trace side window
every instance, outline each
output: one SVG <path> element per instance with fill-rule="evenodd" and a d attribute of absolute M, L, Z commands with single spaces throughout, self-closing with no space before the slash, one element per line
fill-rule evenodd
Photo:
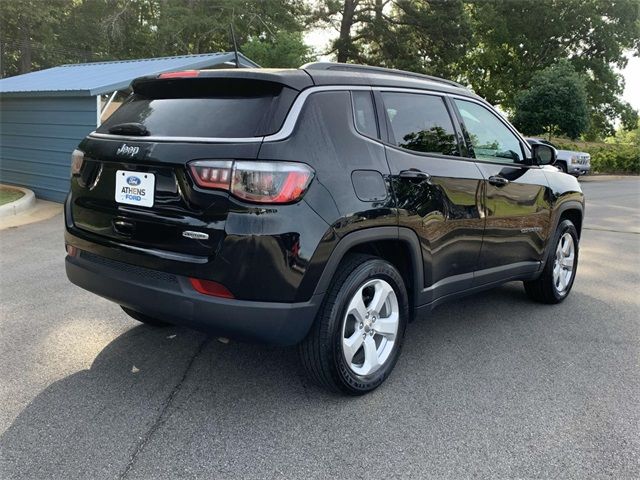
<path fill-rule="evenodd" d="M 376 138 L 379 137 L 377 124 L 372 95 L 371 92 L 365 91 L 351 91 L 353 101 L 354 117 L 356 129 L 361 133 L 368 136 Z"/>
<path fill-rule="evenodd" d="M 400 147 L 421 152 L 458 156 L 459 152 L 457 140 L 451 118 L 442 97 L 431 95 L 407 93 L 383 92 L 382 95 L 385 107 L 395 142 Z"/>
<path fill-rule="evenodd" d="M 454 99 L 468 133 L 472 149 L 476 159 L 504 163 L 522 162 L 523 158 L 523 151 L 519 140 L 491 111 L 477 103 L 456 99 Z"/>

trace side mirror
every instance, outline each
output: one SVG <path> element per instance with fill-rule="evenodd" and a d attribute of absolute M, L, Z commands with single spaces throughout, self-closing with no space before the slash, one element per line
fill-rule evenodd
<path fill-rule="evenodd" d="M 556 161 L 556 150 L 552 147 L 548 145 L 544 144 L 534 144 L 530 147 L 532 148 L 533 163 L 540 165 L 553 165 Z"/>

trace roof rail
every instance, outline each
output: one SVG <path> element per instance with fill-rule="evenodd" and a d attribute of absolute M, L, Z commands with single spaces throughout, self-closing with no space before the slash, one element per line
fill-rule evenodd
<path fill-rule="evenodd" d="M 453 86 L 466 89 L 466 87 L 454 81 L 448 80 L 433 76 L 418 73 L 395 69 L 365 65 L 330 62 L 312 62 L 301 66 L 300 69 L 311 70 L 334 70 L 360 72 L 366 73 L 366 72 L 378 74 L 395 75 L 407 77 L 411 77 L 419 79 L 442 83 Z"/>

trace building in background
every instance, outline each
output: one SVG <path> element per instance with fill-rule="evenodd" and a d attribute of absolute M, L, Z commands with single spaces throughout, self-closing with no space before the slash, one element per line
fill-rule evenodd
<path fill-rule="evenodd" d="M 63 202 L 69 187 L 70 155 L 81 140 L 111 114 L 127 94 L 131 81 L 138 77 L 188 69 L 229 68 L 235 67 L 235 53 L 229 52 L 133 60 L 65 65 L 0 80 L 0 183 L 19 185 L 32 189 L 38 198 Z M 237 54 L 239 67 L 255 67 L 259 66 L 241 54 Z"/>

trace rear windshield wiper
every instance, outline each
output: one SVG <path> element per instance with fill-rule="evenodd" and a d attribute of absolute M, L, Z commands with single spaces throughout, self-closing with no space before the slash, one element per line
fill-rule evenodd
<path fill-rule="evenodd" d="M 113 126 L 109 127 L 108 132 L 112 134 L 125 135 L 146 136 L 150 133 L 145 126 L 139 123 L 131 122 L 133 123 L 125 123 L 117 124 Z"/>

